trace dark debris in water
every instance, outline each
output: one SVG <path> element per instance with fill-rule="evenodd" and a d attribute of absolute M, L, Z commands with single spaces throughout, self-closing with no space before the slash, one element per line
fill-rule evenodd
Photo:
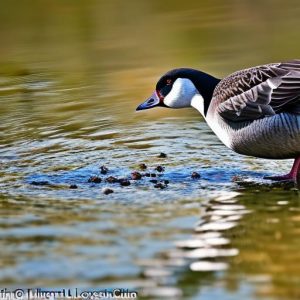
<path fill-rule="evenodd" d="M 110 176 L 106 178 L 105 181 L 109 183 L 115 183 L 119 182 L 119 179 L 113 176 Z"/>
<path fill-rule="evenodd" d="M 155 184 L 159 182 L 158 181 L 157 179 L 152 179 L 148 181 L 150 181 L 150 182 Z"/>
<path fill-rule="evenodd" d="M 79 187 L 75 184 L 72 184 L 68 187 L 71 189 L 77 189 Z"/>
<path fill-rule="evenodd" d="M 112 189 L 108 188 L 104 188 L 103 190 L 103 194 L 108 195 L 112 193 L 114 193 L 114 191 Z"/>
<path fill-rule="evenodd" d="M 167 187 L 167 185 L 160 182 L 158 183 L 157 183 L 153 186 L 156 188 L 163 189 Z"/>
<path fill-rule="evenodd" d="M 158 172 L 164 172 L 165 168 L 164 167 L 159 165 L 160 166 L 158 166 L 154 169 Z"/>
<path fill-rule="evenodd" d="M 158 158 L 167 158 L 167 154 L 166 154 L 162 152 L 158 155 Z"/>
<path fill-rule="evenodd" d="M 197 179 L 201 178 L 201 176 L 198 172 L 194 172 L 191 174 L 191 178 L 193 179 Z"/>
<path fill-rule="evenodd" d="M 132 185 L 136 187 L 143 185 L 160 189 L 165 189 L 171 181 L 175 191 L 178 187 L 183 188 L 183 193 L 193 191 L 192 185 L 197 183 L 197 188 L 214 190 L 219 184 L 224 182 L 227 184 L 231 182 L 239 189 L 245 189 L 256 192 L 265 191 L 269 191 L 278 189 L 287 190 L 297 190 L 297 186 L 292 181 L 274 182 L 263 179 L 263 174 L 256 172 L 252 172 L 240 170 L 217 169 L 211 168 L 212 169 L 205 168 L 201 169 L 201 174 L 188 167 L 184 170 L 178 168 L 165 171 L 164 167 L 160 166 L 147 166 L 144 163 L 139 165 L 140 169 L 148 169 L 153 168 L 154 172 L 140 171 L 124 169 L 119 167 L 109 171 L 105 166 L 82 169 L 74 171 L 65 172 L 58 174 L 44 175 L 44 174 L 32 176 L 28 183 L 34 186 L 41 187 L 45 187 L 53 189 L 76 189 L 81 193 L 85 189 L 79 188 L 79 183 L 82 188 L 86 182 L 90 183 L 89 187 L 92 189 L 98 187 L 104 188 L 107 183 L 112 184 L 116 184 L 115 187 L 123 190 Z M 104 172 L 111 172 L 115 176 L 100 176 Z M 199 186 L 197 180 L 201 178 L 201 186 Z"/>
<path fill-rule="evenodd" d="M 145 163 L 141 163 L 139 166 L 140 169 L 142 170 L 146 170 L 147 169 L 147 165 Z"/>
<path fill-rule="evenodd" d="M 144 173 L 143 176 L 146 177 L 157 177 L 157 174 L 155 173 Z"/>
<path fill-rule="evenodd" d="M 104 175 L 107 174 L 109 170 L 106 166 L 102 165 L 100 168 L 100 173 Z"/>
<path fill-rule="evenodd" d="M 129 180 L 124 178 L 120 178 L 122 179 L 119 179 L 119 182 L 121 186 L 129 186 L 131 184 Z"/>
<path fill-rule="evenodd" d="M 96 176 L 91 176 L 88 180 L 89 183 L 101 183 L 102 181 L 102 179 L 100 177 Z"/>
<path fill-rule="evenodd" d="M 131 173 L 131 178 L 134 180 L 138 180 L 142 179 L 142 174 L 136 171 L 135 171 Z"/>
<path fill-rule="evenodd" d="M 47 181 L 31 181 L 30 183 L 31 185 L 40 186 L 45 186 L 52 185 Z"/>

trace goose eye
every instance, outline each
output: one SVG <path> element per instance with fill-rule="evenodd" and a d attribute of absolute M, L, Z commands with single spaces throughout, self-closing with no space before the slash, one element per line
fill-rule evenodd
<path fill-rule="evenodd" d="M 173 82 L 172 81 L 171 79 L 167 79 L 166 82 L 167 85 L 169 85 Z"/>

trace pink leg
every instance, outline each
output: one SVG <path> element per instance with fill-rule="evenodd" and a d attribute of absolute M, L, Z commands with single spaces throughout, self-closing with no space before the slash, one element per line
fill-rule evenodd
<path fill-rule="evenodd" d="M 282 180 L 291 181 L 297 181 L 297 176 L 300 171 L 300 157 L 297 157 L 294 161 L 291 171 L 288 174 L 280 176 L 265 176 L 264 179 L 268 179 L 278 181 L 284 181 Z"/>

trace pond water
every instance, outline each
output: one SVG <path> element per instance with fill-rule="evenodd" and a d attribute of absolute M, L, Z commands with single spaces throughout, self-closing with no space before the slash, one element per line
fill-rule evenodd
<path fill-rule="evenodd" d="M 78 289 L 82 291 L 121 288 L 138 291 L 140 298 L 155 299 L 300 299 L 300 203 L 299 192 L 294 186 L 273 184 L 263 179 L 263 175 L 286 172 L 293 161 L 271 161 L 237 155 L 218 142 L 197 111 L 157 109 L 136 114 L 135 107 L 151 94 L 157 80 L 167 70 L 180 66 L 195 67 L 220 77 L 245 67 L 299 57 L 300 3 L 296 1 L 252 1 L 139 1 L 46 1 L 9 1 L 0 3 L 0 125 L 1 129 L 0 164 L 1 286 L 10 289 L 29 287 Z M 157 177 L 144 177 L 128 186 L 105 182 L 108 176 L 127 178 L 135 171 L 155 173 Z M 150 180 L 169 181 L 164 189 L 156 188 Z M 88 183 L 90 176 L 101 176 L 102 183 Z M 201 179 L 192 179 L 191 174 L 196 171 L 201 174 Z M 147 171 L 138 170 L 141 162 L 149 166 Z M 105 175 L 99 170 L 103 164 L 110 170 Z M 102 192 L 107 187 L 115 192 L 107 196 Z M 159 164 L 166 169 L 160 173 L 154 170 Z M 168 155 L 164 158 L 158 157 L 161 152 Z"/>

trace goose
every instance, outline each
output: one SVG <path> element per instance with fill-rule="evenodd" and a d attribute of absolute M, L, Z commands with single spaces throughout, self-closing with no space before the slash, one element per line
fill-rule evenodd
<path fill-rule="evenodd" d="M 170 70 L 158 80 L 155 91 L 149 98 L 137 107 L 137 111 L 158 107 L 175 108 L 173 109 L 192 107 L 199 111 L 209 126 L 223 144 L 237 153 L 250 156 L 268 159 L 295 159 L 290 172 L 285 175 L 267 176 L 263 178 L 274 180 L 289 180 L 297 181 L 297 176 L 300 171 L 300 60 L 292 60 L 287 62 L 266 64 L 237 71 L 221 80 L 201 71 L 189 68 L 181 68 Z"/>

